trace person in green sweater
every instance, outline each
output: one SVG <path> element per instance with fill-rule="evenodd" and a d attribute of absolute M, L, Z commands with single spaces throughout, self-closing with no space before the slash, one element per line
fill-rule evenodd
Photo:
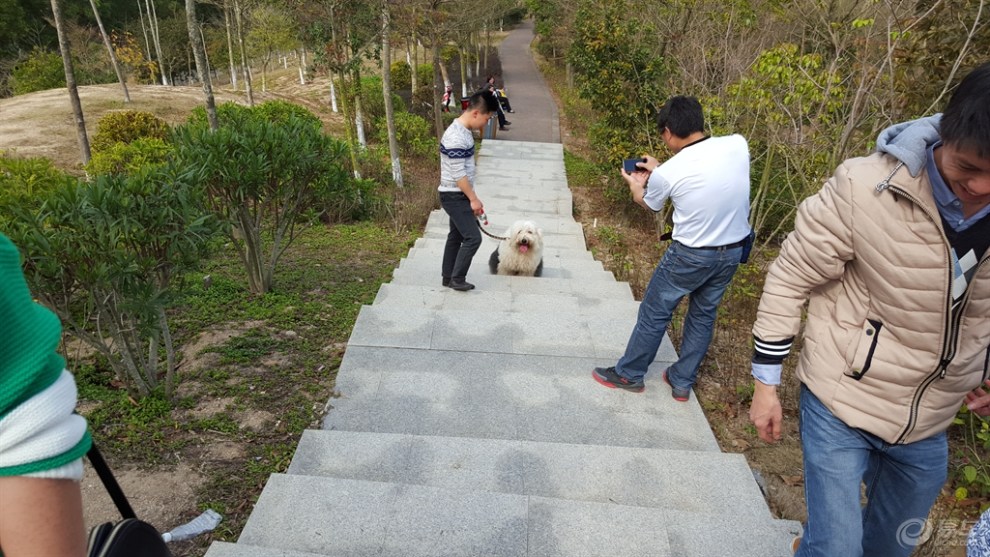
<path fill-rule="evenodd" d="M 86 537 L 82 513 L 80 482 L 83 472 L 82 457 L 92 445 L 85 418 L 74 413 L 77 392 L 73 377 L 65 368 L 65 360 L 55 352 L 61 338 L 61 326 L 58 318 L 48 309 L 33 301 L 22 272 L 19 252 L 7 237 L 0 234 L 0 382 L 0 553 L 5 557 L 38 556 L 83 557 L 86 552 Z"/>

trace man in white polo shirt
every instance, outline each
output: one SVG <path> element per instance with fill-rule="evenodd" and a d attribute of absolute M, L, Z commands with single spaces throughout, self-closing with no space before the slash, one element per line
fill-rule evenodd
<path fill-rule="evenodd" d="M 674 309 L 683 297 L 688 296 L 689 305 L 684 324 L 680 358 L 662 374 L 677 401 L 687 401 L 701 362 L 711 341 L 718 306 L 743 256 L 744 246 L 750 239 L 749 213 L 750 161 L 747 142 L 741 135 L 710 137 L 705 135 L 702 107 L 696 98 L 679 96 L 668 100 L 657 115 L 662 140 L 675 155 L 661 165 L 653 156 L 646 156 L 634 173 L 622 172 L 635 201 L 649 210 L 660 211 L 668 197 L 673 205 L 673 241 L 661 259 L 643 297 L 636 324 L 622 358 L 612 367 L 594 369 L 593 376 L 603 386 L 637 392 L 644 391 L 644 377 L 659 348 Z"/>

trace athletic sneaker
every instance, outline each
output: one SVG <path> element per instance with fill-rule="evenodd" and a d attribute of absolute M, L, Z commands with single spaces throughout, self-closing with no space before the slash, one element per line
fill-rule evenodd
<path fill-rule="evenodd" d="M 605 386 L 611 388 L 617 388 L 627 390 L 631 392 L 640 393 L 644 391 L 645 387 L 642 382 L 636 383 L 631 382 L 627 379 L 618 375 L 614 366 L 605 368 L 599 367 L 594 368 L 593 372 L 593 376 L 596 381 Z"/>
<path fill-rule="evenodd" d="M 664 382 L 668 384 L 672 390 L 672 397 L 676 400 L 680 402 L 685 402 L 689 400 L 690 394 L 690 390 L 681 388 L 674 387 L 669 381 L 667 375 L 667 370 L 664 370 L 662 377 Z"/>

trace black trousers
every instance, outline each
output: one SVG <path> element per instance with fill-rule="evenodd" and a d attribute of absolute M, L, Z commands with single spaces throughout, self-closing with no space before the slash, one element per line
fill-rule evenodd
<path fill-rule="evenodd" d="M 445 246 L 442 264 L 442 278 L 465 279 L 473 258 L 482 243 L 481 232 L 467 196 L 461 192 L 440 192 L 441 207 L 449 214 L 450 228 Z"/>

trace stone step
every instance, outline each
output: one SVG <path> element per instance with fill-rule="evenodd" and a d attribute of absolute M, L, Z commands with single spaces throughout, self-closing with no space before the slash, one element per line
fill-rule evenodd
<path fill-rule="evenodd" d="M 256 546 L 238 543 L 233 543 L 218 541 L 213 541 L 204 557 L 330 557 L 330 554 L 324 553 L 315 553 L 260 546 Z M 338 553 L 341 557 L 345 555 Z"/>
<path fill-rule="evenodd" d="M 330 555 L 402 557 L 471 556 L 550 556 L 571 557 L 586 555 L 642 556 L 646 548 L 653 557 L 669 556 L 662 510 L 627 507 L 475 491 L 319 477 L 273 474 L 240 536 L 239 543 Z M 638 524 L 620 536 L 602 536 L 599 524 L 603 520 Z"/>
<path fill-rule="evenodd" d="M 595 260 L 589 251 L 544 247 L 542 257 L 545 267 L 566 267 L 573 264 L 576 270 L 599 271 L 605 271 L 600 261 Z M 407 259 L 425 259 L 433 262 L 442 259 L 444 251 L 444 242 L 434 241 L 433 245 L 412 246 L 406 256 Z M 492 253 L 498 249 L 502 242 L 486 237 L 473 259 L 472 265 L 482 263 L 486 265 Z"/>
<path fill-rule="evenodd" d="M 601 263 L 597 261 L 563 261 L 545 260 L 540 279 L 579 279 L 587 281 L 600 281 L 615 282 L 615 277 L 611 272 L 605 271 Z M 398 268 L 407 269 L 427 275 L 438 273 L 443 259 L 433 254 L 415 255 L 401 259 Z M 471 269 L 476 273 L 481 272 L 491 274 L 488 262 L 490 251 L 486 254 L 480 251 L 473 257 Z"/>
<path fill-rule="evenodd" d="M 633 300 L 632 292 L 628 283 L 603 280 L 596 280 L 538 277 L 506 276 L 492 275 L 486 265 L 472 265 L 467 277 L 468 281 L 476 285 L 477 289 L 462 294 L 468 296 L 476 295 L 482 291 L 510 291 L 518 293 L 539 294 L 565 294 L 597 299 Z M 397 268 L 393 273 L 392 283 L 405 285 L 438 286 L 441 282 L 440 262 L 432 270 L 426 269 Z"/>
<path fill-rule="evenodd" d="M 370 346 L 530 355 L 541 355 L 615 359 L 622 356 L 636 321 L 625 317 L 559 312 L 541 314 L 501 311 L 496 307 L 480 307 L 476 310 L 432 310 L 390 305 L 362 306 L 347 346 Z M 658 358 L 673 354 L 668 351 L 658 352 Z"/>
<path fill-rule="evenodd" d="M 595 260 L 591 251 L 583 247 L 577 248 L 571 248 L 559 246 L 549 246 L 544 243 L 544 259 L 552 258 L 556 258 L 568 260 Z M 414 244 L 412 249 L 441 255 L 444 251 L 446 240 L 445 238 L 418 238 Z M 483 239 L 483 245 L 478 251 L 490 254 L 497 246 L 500 242 L 485 236 Z"/>
<path fill-rule="evenodd" d="M 574 313 L 591 316 L 609 316 L 635 321 L 639 307 L 639 301 L 592 298 L 569 294 L 533 294 L 517 291 L 476 290 L 467 295 L 442 286 L 423 286 L 386 283 L 379 290 L 374 301 L 374 305 L 390 305 L 425 309 L 474 311 L 478 315 L 483 315 L 489 311 L 505 311 L 519 313 Z"/>
<path fill-rule="evenodd" d="M 332 408 L 324 419 L 322 429 L 544 442 L 718 452 L 718 445 L 695 398 L 685 403 L 675 402 L 660 377 L 668 362 L 654 362 L 645 380 L 645 393 L 634 393 L 602 387 L 590 376 L 593 367 L 612 365 L 615 360 L 426 350 L 395 349 L 349 346 L 334 384 L 338 395 L 328 403 Z"/>
<path fill-rule="evenodd" d="M 474 490 L 643 507 L 665 508 L 709 514 L 739 514 L 768 519 L 772 517 L 744 456 L 737 454 L 533 442 L 319 430 L 306 430 L 287 473 Z"/>
<path fill-rule="evenodd" d="M 543 232 L 545 241 L 550 237 L 558 235 L 578 236 L 584 238 L 582 225 L 568 216 L 541 220 L 532 219 Z M 489 216 L 488 232 L 497 235 L 502 235 L 512 224 L 516 220 L 526 220 L 526 216 L 520 215 L 502 214 L 496 221 L 494 214 Z M 441 232 L 445 236 L 449 230 L 449 218 L 445 211 L 432 211 L 425 228 L 425 234 Z"/>
<path fill-rule="evenodd" d="M 618 557 L 706 557 L 729 554 L 738 557 L 789 557 L 789 543 L 796 525 L 741 515 L 710 515 L 668 510 L 446 488 L 320 477 L 273 474 L 240 536 L 238 544 L 330 556 L 345 555 L 352 557 L 434 557 L 438 556 L 559 557 L 611 556 Z"/>

